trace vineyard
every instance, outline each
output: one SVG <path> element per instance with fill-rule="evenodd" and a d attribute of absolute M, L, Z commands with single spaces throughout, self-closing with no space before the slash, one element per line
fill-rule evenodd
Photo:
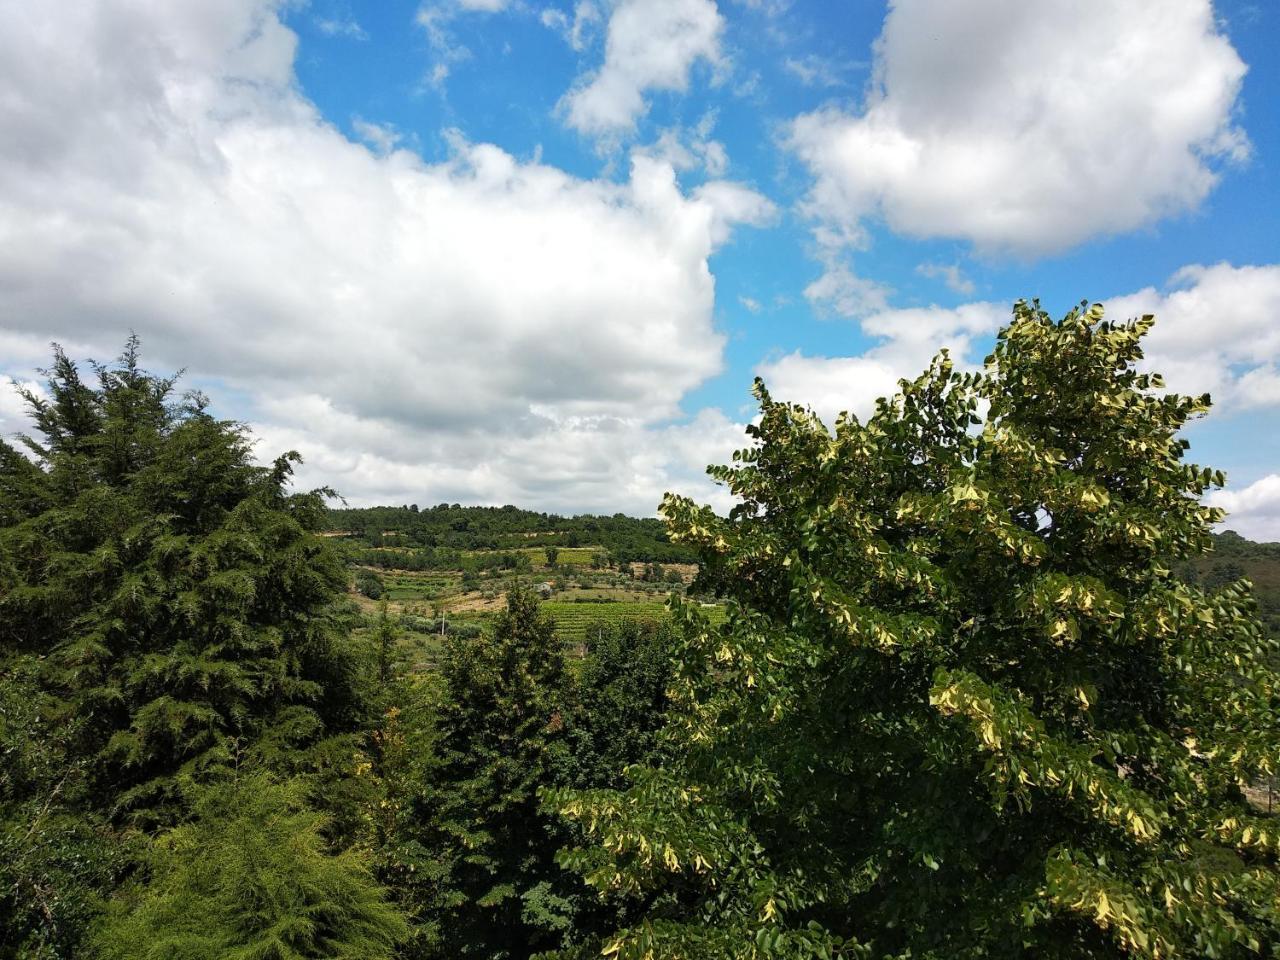
<path fill-rule="evenodd" d="M 603 548 L 596 546 L 587 547 L 556 547 L 556 566 L 586 567 L 591 565 L 593 557 L 603 555 Z M 463 551 L 463 557 L 469 559 L 481 559 L 498 554 L 522 554 L 528 556 L 531 566 L 535 568 L 547 568 L 546 547 L 525 547 L 510 550 L 471 550 Z"/>
<path fill-rule="evenodd" d="M 594 623 L 614 623 L 626 620 L 664 620 L 671 616 L 665 602 L 649 601 L 586 603 L 547 601 L 541 607 L 556 621 L 558 634 L 567 642 L 580 642 L 586 639 L 590 625 Z M 714 606 L 703 609 L 713 623 L 723 622 L 726 615 L 724 607 Z"/>
<path fill-rule="evenodd" d="M 395 601 L 420 601 L 433 600 L 456 592 L 458 585 L 458 576 L 447 573 L 423 573 L 408 571 L 393 571 L 383 574 L 382 578 L 385 584 L 387 599 Z"/>

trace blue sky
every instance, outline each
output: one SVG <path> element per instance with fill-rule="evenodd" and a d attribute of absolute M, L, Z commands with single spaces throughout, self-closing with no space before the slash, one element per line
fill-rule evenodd
<path fill-rule="evenodd" d="M 1212 391 L 1220 408 L 1191 432 L 1196 460 L 1228 470 L 1232 525 L 1255 537 L 1280 538 L 1280 7 L 1242 0 L 1074 0 L 809 4 L 748 0 L 237 0 L 169 5 L 130 0 L 10 6 L 0 44 L 0 80 L 16 94 L 0 111 L 0 375 L 30 384 L 53 339 L 79 357 L 109 357 L 133 328 L 156 368 L 184 367 L 228 415 L 252 422 L 265 454 L 295 446 L 308 458 L 304 481 L 330 483 L 355 502 L 510 502 L 565 511 L 652 512 L 665 488 L 722 501 L 700 472 L 740 444 L 753 375 L 826 414 L 861 409 L 943 346 L 977 364 L 1014 299 L 1038 296 L 1056 313 L 1085 298 L 1162 317 L 1148 351 L 1177 389 Z M 0 430 L 22 429 L 21 405 L 0 390 Z"/>

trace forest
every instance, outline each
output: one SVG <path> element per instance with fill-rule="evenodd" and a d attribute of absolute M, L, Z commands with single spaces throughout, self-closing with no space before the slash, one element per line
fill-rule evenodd
<path fill-rule="evenodd" d="M 1280 548 L 1221 531 L 1224 514 L 1204 501 L 1224 475 L 1191 462 L 1183 428 L 1209 411 L 1210 397 L 1173 395 L 1141 362 L 1152 317 L 1112 321 L 1096 303 L 1054 319 L 1034 301 L 1018 303 L 980 370 L 959 369 L 945 352 L 865 419 L 843 414 L 833 425 L 753 384 L 758 410 L 732 463 L 708 468 L 737 504 L 726 516 L 673 491 L 653 519 L 549 515 L 506 506 L 346 507 L 329 491 L 296 489 L 294 451 L 262 464 L 246 425 L 217 418 L 211 400 L 145 368 L 136 338 L 112 364 L 80 364 L 56 347 L 42 392 L 25 391 L 33 432 L 0 444 L 0 960 L 302 960 L 533 960 L 978 960 L 982 958 L 1280 958 Z"/>

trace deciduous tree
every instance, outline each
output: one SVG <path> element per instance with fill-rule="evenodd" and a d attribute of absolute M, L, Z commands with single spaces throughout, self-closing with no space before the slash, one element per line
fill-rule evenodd
<path fill-rule="evenodd" d="M 728 623 L 716 628 L 687 606 L 674 705 L 675 761 L 637 771 L 627 791 L 563 791 L 551 799 L 595 840 L 563 858 L 602 890 L 627 892 L 646 906 L 646 918 L 608 939 L 606 955 L 627 958 L 823 957 L 1275 957 L 1280 937 L 1280 822 L 1249 807 L 1242 790 L 1275 767 L 1280 744 L 1277 679 L 1264 660 L 1275 644 L 1264 638 L 1245 585 L 1210 592 L 1182 583 L 1171 568 L 1205 550 L 1221 513 L 1201 501 L 1222 475 L 1186 463 L 1181 427 L 1208 410 L 1208 398 L 1166 394 L 1158 377 L 1140 371 L 1141 341 L 1153 319 L 1108 323 L 1096 305 L 1054 321 L 1034 304 L 1020 303 L 981 375 L 957 373 L 945 355 L 864 422 L 845 414 L 830 431 L 811 411 L 774 401 L 758 382 L 761 415 L 735 465 L 711 471 L 741 500 L 727 519 L 672 495 L 662 505 L 673 537 L 699 547 L 705 586 L 732 601 Z"/>

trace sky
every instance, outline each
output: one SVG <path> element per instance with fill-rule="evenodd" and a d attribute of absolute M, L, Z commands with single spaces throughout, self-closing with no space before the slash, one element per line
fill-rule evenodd
<path fill-rule="evenodd" d="M 1157 314 L 1146 361 L 1179 392 L 1213 394 L 1214 412 L 1188 429 L 1192 460 L 1228 471 L 1228 486 L 1212 496 L 1245 536 L 1280 541 L 1280 5 L 1262 0 L 907 0 L 810 3 L 761 0 L 0 0 L 0 434 L 28 428 L 15 385 L 37 389 L 54 340 L 74 358 L 110 360 L 136 331 L 147 367 L 209 394 L 217 414 L 251 424 L 264 461 L 289 448 L 304 455 L 300 484 L 333 486 L 353 505 L 453 502 L 651 516 L 666 489 L 726 505 L 703 471 L 745 445 L 752 377 L 829 417 L 844 408 L 861 414 L 944 347 L 976 369 L 1017 299 L 1038 297 L 1055 316 L 1083 300 L 1104 302 L 1111 317 Z"/>

